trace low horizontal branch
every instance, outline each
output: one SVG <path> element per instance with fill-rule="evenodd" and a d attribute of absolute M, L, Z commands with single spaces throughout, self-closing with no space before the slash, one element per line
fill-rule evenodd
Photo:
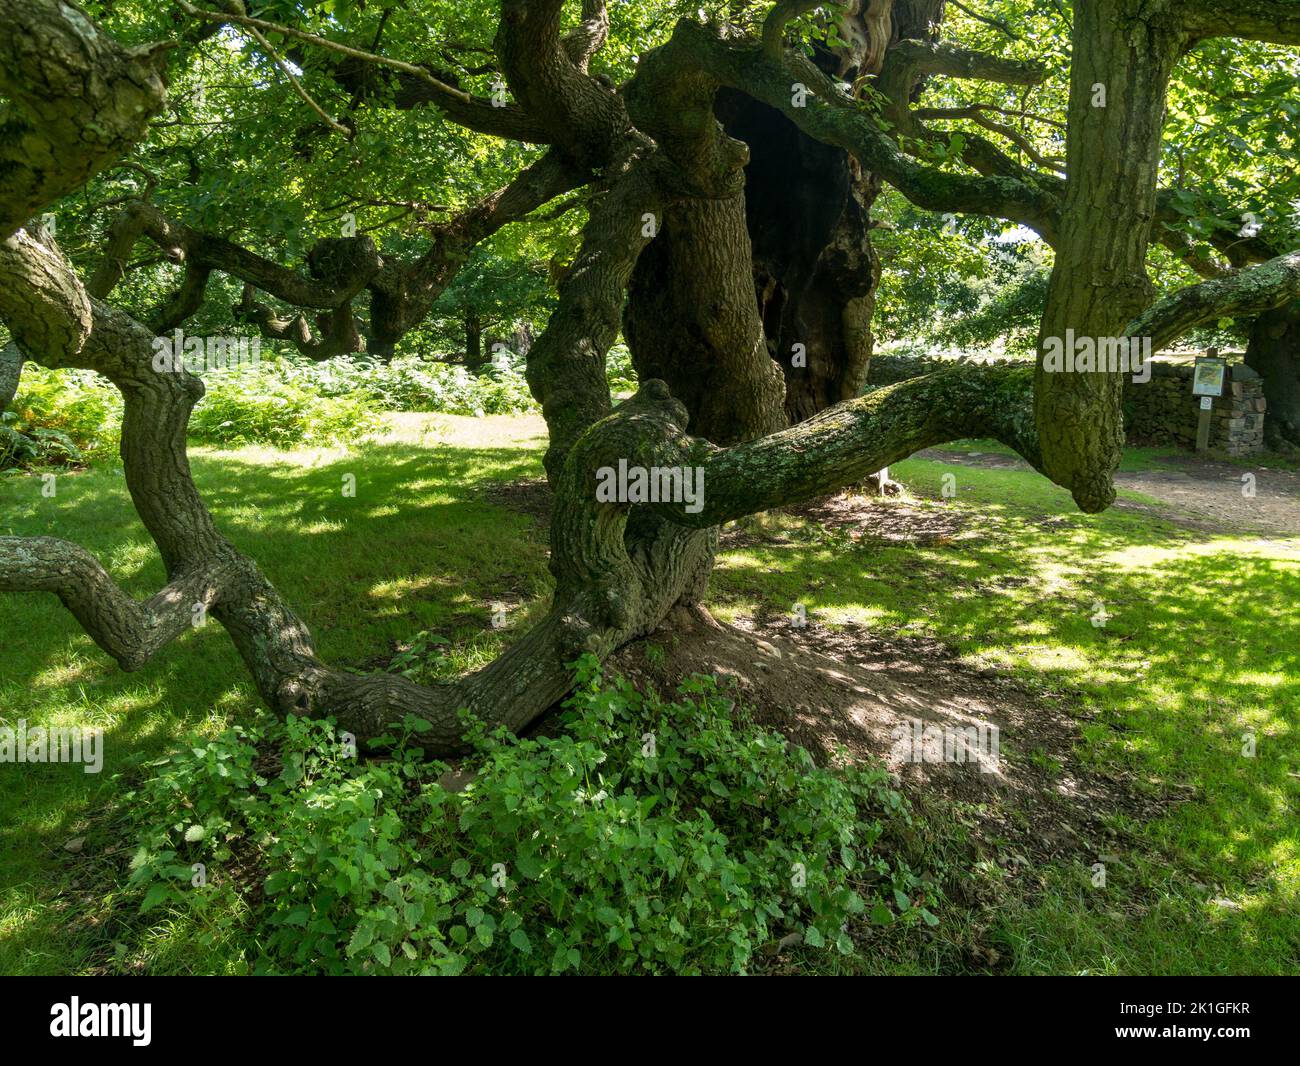
<path fill-rule="evenodd" d="M 0 536 L 0 592 L 53 592 L 73 615 L 88 635 L 126 671 L 139 670 L 158 650 L 206 619 L 206 612 L 220 600 L 220 572 L 196 571 L 176 576 L 167 586 L 145 601 L 137 600 L 127 595 L 93 555 L 75 543 L 51 537 L 20 537 Z"/>
<path fill-rule="evenodd" d="M 1245 268 L 1180 290 L 1155 303 L 1129 325 L 1127 335 L 1138 337 L 1152 337 L 1152 350 L 1161 350 L 1196 327 L 1226 317 L 1251 316 L 1280 307 L 1300 297 L 1300 249 L 1255 266 Z"/>
<path fill-rule="evenodd" d="M 568 460 L 582 469 L 565 471 L 584 500 L 596 502 L 600 467 L 611 467 L 621 459 L 644 468 L 686 467 L 703 472 L 702 500 L 652 503 L 651 509 L 674 524 L 699 530 L 775 508 L 801 503 L 835 492 L 925 448 L 959 439 L 994 439 L 1012 448 L 1040 471 L 1041 461 L 1033 413 L 1033 369 L 1032 365 L 964 363 L 892 385 L 829 408 L 788 429 L 724 449 L 684 434 L 684 408 L 669 396 L 663 381 L 645 381 L 640 392 L 586 434 Z M 592 503 L 591 529 L 601 527 L 600 506 L 626 510 L 629 503 Z"/>
<path fill-rule="evenodd" d="M 1032 412 L 1032 368 L 1028 366 L 966 364 L 895 384 L 830 408 L 789 429 L 715 453 L 704 462 L 705 505 L 697 515 L 684 515 L 680 508 L 672 508 L 671 521 L 698 528 L 813 499 L 844 488 L 923 449 L 957 439 L 993 438 L 1020 453 L 1035 469 L 1041 465 Z"/>

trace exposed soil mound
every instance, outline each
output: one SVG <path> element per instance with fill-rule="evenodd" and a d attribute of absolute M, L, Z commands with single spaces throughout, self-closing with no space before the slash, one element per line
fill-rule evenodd
<path fill-rule="evenodd" d="M 1087 772 L 1074 753 L 1080 729 L 1058 698 L 1035 696 L 996 672 L 966 667 L 939 642 L 923 640 L 890 641 L 864 631 L 832 632 L 813 624 L 798 629 L 782 616 L 737 626 L 722 625 L 702 612 L 678 611 L 665 627 L 618 653 L 609 666 L 635 682 L 668 693 L 691 673 L 712 674 L 734 689 L 743 704 L 753 707 L 756 720 L 809 750 L 820 763 L 840 757 L 882 759 L 907 793 L 920 801 L 930 797 L 958 802 L 974 812 L 974 836 L 1023 859 L 1076 858 L 1091 862 L 1114 848 L 1116 841 L 1105 816 L 1122 811 L 1142 820 L 1158 814 L 1165 804 L 1185 797 L 1144 797 L 1128 782 Z"/>

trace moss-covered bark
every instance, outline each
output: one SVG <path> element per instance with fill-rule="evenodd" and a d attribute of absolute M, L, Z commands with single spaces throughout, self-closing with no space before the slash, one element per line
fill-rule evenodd
<path fill-rule="evenodd" d="M 960 366 L 832 406 L 785 429 L 779 376 L 765 349 L 741 196 L 746 147 L 719 126 L 712 105 L 719 85 L 743 92 L 816 142 L 849 154 L 924 207 L 991 214 L 1033 225 L 1059 245 L 1043 334 L 1121 335 L 1150 302 L 1142 265 L 1155 205 L 1155 175 L 1165 80 L 1189 33 L 1175 18 L 1187 5 L 1105 0 L 1076 5 L 1068 183 L 1033 177 L 986 153 L 973 160 L 978 177 L 915 163 L 814 64 L 781 50 L 783 19 L 814 5 L 792 0 L 770 19 L 763 41 L 727 39 L 718 29 L 682 21 L 668 44 L 648 54 L 622 96 L 587 71 L 608 25 L 601 0 L 585 2 L 581 26 L 561 36 L 561 0 L 505 0 L 497 48 L 526 127 L 553 148 L 503 190 L 449 222 L 425 257 L 394 270 L 361 242 L 320 247 L 306 277 L 137 212 L 145 236 L 200 260 L 172 312 L 201 296 L 208 268 L 255 274 L 263 291 L 291 293 L 325 314 L 339 338 L 350 339 L 349 299 L 370 287 L 379 347 L 389 347 L 452 274 L 474 240 L 574 185 L 596 180 L 581 250 L 560 288 L 559 306 L 528 356 L 528 378 L 551 430 L 545 465 L 556 492 L 550 556 L 557 592 L 545 619 L 485 669 L 446 685 L 422 686 L 391 675 L 361 676 L 331 667 L 317 655 L 310 632 L 257 567 L 222 537 L 192 482 L 185 447 L 186 424 L 202 382 L 153 369 L 151 330 L 101 301 L 122 269 L 114 258 L 88 290 L 39 227 L 12 233 L 0 246 L 0 314 L 21 352 L 50 366 L 94 368 L 116 383 L 125 400 L 122 452 L 130 495 L 166 566 L 167 584 L 147 600 L 132 600 L 82 548 L 54 538 L 0 538 L 0 590 L 58 594 L 98 644 L 129 670 L 141 666 L 189 626 L 197 602 L 225 627 L 267 704 L 282 712 L 335 716 L 343 728 L 372 737 L 412 714 L 430 721 L 429 752 L 453 752 L 460 744 L 459 708 L 517 730 L 544 712 L 569 687 L 568 663 L 582 650 L 603 655 L 657 625 L 676 604 L 698 600 L 707 580 L 720 522 L 835 491 L 925 447 L 958 438 L 991 437 L 1007 443 L 1092 510 L 1108 504 L 1120 439 L 1118 377 L 1105 374 L 1054 377 L 1028 368 Z M 20 222 L 124 151 L 162 97 L 150 53 L 113 47 L 74 7 L 45 0 L 0 0 L 0 30 L 17 25 L 23 42 L 1 44 L 11 140 L 0 145 L 0 221 Z M 623 464 L 700 471 L 704 495 L 695 501 L 606 499 L 596 492 L 602 470 Z M 630 284 L 637 302 L 628 319 L 642 369 L 668 378 L 646 380 L 638 396 L 612 410 L 604 373 L 604 355 L 617 334 Z M 1152 329 L 1177 329 L 1207 289 L 1152 308 Z M 1106 86 L 1106 107 L 1091 107 L 1095 84 Z M 932 48 L 936 63 L 972 61 Z M 1234 282 L 1248 290 L 1263 276 L 1241 273 Z M 1263 0 L 1249 0 L 1248 11 L 1272 17 Z M 112 251 L 120 255 L 129 235 L 114 233 Z M 50 56 L 32 54 L 31 41 L 47 44 Z"/>
<path fill-rule="evenodd" d="M 0 167 L 0 238 L 5 237 L 59 197 L 76 190 L 97 172 L 118 159 L 144 134 L 149 120 L 162 109 L 165 98 L 163 63 L 167 45 L 128 50 L 107 36 L 85 14 L 71 4 L 42 0 L 0 0 Z"/>

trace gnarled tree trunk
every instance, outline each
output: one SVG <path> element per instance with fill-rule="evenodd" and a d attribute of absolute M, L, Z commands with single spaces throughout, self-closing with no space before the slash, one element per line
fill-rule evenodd
<path fill-rule="evenodd" d="M 743 94 L 725 90 L 718 95 L 717 112 L 729 134 L 750 145 L 751 159 L 746 171 L 745 210 L 753 257 L 753 285 L 770 355 L 780 365 L 785 381 L 785 411 L 790 422 L 799 422 L 833 404 L 858 395 L 865 383 L 871 349 L 870 324 L 881 267 L 869 237 L 869 208 L 882 187 L 877 178 L 861 173 L 844 150 L 815 141 L 775 110 Z"/>
<path fill-rule="evenodd" d="M 727 134 L 749 146 L 750 158 L 745 170 L 744 215 L 751 248 L 754 295 L 768 353 L 781 368 L 785 389 L 784 410 L 787 421 L 797 423 L 832 405 L 859 395 L 865 385 L 873 343 L 871 325 L 881 267 L 870 238 L 870 210 L 883 185 L 879 176 L 863 170 L 845 149 L 812 138 L 779 111 L 744 92 L 723 88 L 716 93 L 714 111 Z M 841 42 L 833 51 L 819 46 L 814 56 L 822 72 L 853 84 L 879 73 L 889 48 L 903 40 L 935 40 L 943 14 L 943 0 L 860 0 L 849 5 L 841 24 Z M 693 287 L 674 279 L 673 270 L 706 281 L 679 261 L 680 254 L 655 243 L 642 258 L 633 281 L 625 327 L 634 358 L 644 357 L 644 373 L 674 381 L 670 374 L 653 372 L 664 364 L 658 353 L 686 342 L 652 339 L 654 332 L 669 333 L 664 316 L 687 323 L 687 329 L 706 337 L 709 329 L 694 321 L 711 301 L 695 299 Z M 742 411 L 736 428 L 718 435 L 714 420 L 701 433 L 713 441 L 744 439 L 750 428 Z M 715 239 L 716 229 L 700 219 L 701 241 Z M 668 240 L 680 245 L 682 225 L 669 227 Z M 676 296 L 655 291 L 663 283 L 680 290 Z M 910 90 L 919 88 L 921 78 L 911 79 Z"/>
<path fill-rule="evenodd" d="M 1166 14 L 1144 12 L 1142 0 L 1094 0 L 1075 11 L 1067 148 L 1069 175 L 1061 211 L 1055 261 L 1040 330 L 1040 356 L 1036 384 L 1036 416 L 1047 474 L 1070 490 L 1081 510 L 1101 511 L 1115 499 L 1112 476 L 1119 463 L 1124 441 L 1121 406 L 1122 374 L 1114 372 L 1051 372 L 1045 357 L 1049 340 L 1063 343 L 1071 336 L 1099 339 L 1123 337 L 1127 324 L 1151 303 L 1153 287 L 1145 271 L 1155 200 L 1168 80 L 1188 38 L 1183 28 Z"/>
<path fill-rule="evenodd" d="M 922 448 L 965 436 L 997 438 L 1072 492 L 1086 511 L 1107 506 L 1119 447 L 1119 378 L 1113 374 L 1056 375 L 1014 367 L 958 366 L 849 400 L 860 363 L 850 336 L 874 282 L 865 216 L 845 153 L 928 210 L 975 211 L 1035 226 L 1059 247 L 1042 335 L 1146 332 L 1168 339 L 1215 313 L 1276 308 L 1300 295 L 1300 253 L 1187 290 L 1151 307 L 1143 265 L 1154 209 L 1162 102 L 1170 67 L 1191 38 L 1178 13 L 1217 28 L 1200 1 L 1092 0 L 1075 6 L 1068 184 L 1031 174 L 972 138 L 971 175 L 918 164 L 805 54 L 784 50 L 785 24 L 816 6 L 815 0 L 780 0 L 756 39 L 683 19 L 620 93 L 586 71 L 610 27 L 602 0 L 584 0 L 581 25 L 563 34 L 563 0 L 504 0 L 495 51 L 517 104 L 496 109 L 406 63 L 404 70 L 469 127 L 552 145 L 510 184 L 438 228 L 426 254 L 408 264 L 387 260 L 362 238 L 317 246 L 308 276 L 140 209 L 110 241 L 119 256 L 141 235 L 179 253 L 192 270 L 172 311 L 190 309 L 213 269 L 315 313 L 321 335 L 266 312 L 265 326 L 290 332 L 307 351 L 356 350 L 351 301 L 368 288 L 374 350 L 383 354 L 421 318 L 476 242 L 577 185 L 593 183 L 581 249 L 560 285 L 558 307 L 528 355 L 527 379 L 548 424 L 547 474 L 555 490 L 550 563 L 557 591 L 543 620 L 480 672 L 430 687 L 393 675 L 356 675 L 323 662 L 306 627 L 255 565 L 221 536 L 189 473 L 185 428 L 202 381 L 154 364 L 151 329 L 104 303 L 118 267 L 87 287 L 47 234 L 22 222 L 130 148 L 164 100 L 154 52 L 117 47 L 82 14 L 56 0 L 0 0 L 1 120 L 17 136 L 0 142 L 0 315 L 24 356 L 48 366 L 93 368 L 113 380 L 125 398 L 122 451 L 128 490 L 166 566 L 167 584 L 148 600 L 132 600 L 84 548 L 52 537 L 0 537 L 0 591 L 54 593 L 123 669 L 137 669 L 207 613 L 225 627 L 265 701 L 280 712 L 332 717 L 361 737 L 380 735 L 410 714 L 427 719 L 430 755 L 461 747 L 460 709 L 517 731 L 546 711 L 569 687 L 568 664 L 583 651 L 603 657 L 703 594 L 720 523 L 830 493 Z M 721 87 L 745 93 L 768 126 L 797 128 L 796 174 L 824 191 L 803 168 L 814 157 L 840 161 L 815 175 L 838 192 L 823 203 L 813 192 L 779 203 L 791 159 L 759 152 L 748 213 L 743 172 L 750 151 L 714 118 Z M 705 483 L 703 499 L 601 498 L 601 472 L 622 465 L 690 472 Z M 825 337 L 823 374 L 794 388 L 798 401 L 788 409 L 784 374 L 767 349 L 814 328 Z M 636 397 L 613 408 L 604 363 L 625 314 L 627 333 L 644 380 Z M 1026 78 L 1025 66 L 915 42 L 903 52 L 960 72 L 980 66 L 1005 79 Z M 860 54 L 875 57 L 885 10 L 938 11 L 939 3 L 855 4 L 869 32 Z M 201 9 L 180 1 L 189 16 L 302 36 L 236 11 Z M 771 251 L 768 228 L 804 212 L 818 227 Z M 1300 22 L 1255 18 L 1269 0 L 1255 0 L 1247 31 L 1300 37 Z M 778 307 L 759 298 L 774 283 L 786 291 Z M 806 108 L 791 101 L 794 83 L 811 88 Z M 1100 110 L 1088 102 L 1098 81 L 1110 99 Z"/>

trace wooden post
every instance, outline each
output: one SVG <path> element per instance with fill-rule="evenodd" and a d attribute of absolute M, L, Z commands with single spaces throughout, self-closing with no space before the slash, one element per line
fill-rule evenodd
<path fill-rule="evenodd" d="M 1200 406 L 1197 431 L 1196 450 L 1199 454 L 1209 450 L 1212 421 L 1213 398 L 1207 396 L 1200 398 Z M 1211 358 L 1217 357 L 1218 352 L 1217 347 L 1212 346 L 1207 349 L 1207 356 Z"/>
<path fill-rule="evenodd" d="M 1202 397 L 1197 429 L 1196 451 L 1200 453 L 1208 452 L 1209 447 L 1212 419 L 1212 397 Z"/>

